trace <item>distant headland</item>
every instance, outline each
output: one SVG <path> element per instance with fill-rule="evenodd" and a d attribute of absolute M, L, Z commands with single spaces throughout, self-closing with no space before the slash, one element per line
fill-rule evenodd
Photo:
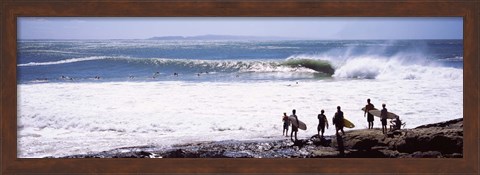
<path fill-rule="evenodd" d="M 250 36 L 230 35 L 200 35 L 196 36 L 162 36 L 147 38 L 150 40 L 297 40 L 298 38 L 281 37 L 271 36 Z"/>

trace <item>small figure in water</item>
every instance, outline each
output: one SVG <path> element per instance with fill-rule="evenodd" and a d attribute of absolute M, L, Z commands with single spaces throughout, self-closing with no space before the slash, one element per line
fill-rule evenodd
<path fill-rule="evenodd" d="M 154 78 L 154 79 L 161 74 L 158 72 L 157 72 L 153 74 L 152 78 Z"/>
<path fill-rule="evenodd" d="M 292 141 L 294 141 L 293 138 L 292 139 L 294 132 L 295 134 L 295 141 L 299 140 L 297 139 L 297 135 L 299 123 L 298 119 L 296 115 L 296 111 L 294 108 L 292 111 L 292 115 L 290 117 L 296 118 L 294 119 L 296 120 L 292 122 L 296 122 L 296 125 L 292 124 L 292 129 L 291 134 L 290 136 Z"/>
<path fill-rule="evenodd" d="M 322 108 L 321 113 L 322 114 L 318 114 L 317 119 L 318 117 L 319 123 L 317 129 L 317 130 L 319 137 L 323 138 L 325 129 L 325 125 L 328 130 L 328 122 L 326 116 L 324 115 L 324 111 Z M 320 134 L 321 131 L 321 136 Z"/>
<path fill-rule="evenodd" d="M 36 78 L 37 81 L 48 81 L 48 78 Z"/>
<path fill-rule="evenodd" d="M 178 76 L 178 72 L 177 74 L 175 71 L 174 76 Z"/>
<path fill-rule="evenodd" d="M 364 117 L 365 117 L 367 113 L 368 115 L 367 114 L 368 129 L 373 129 L 373 125 L 374 117 L 373 115 L 369 113 L 369 110 L 373 110 L 374 109 L 374 105 L 370 103 L 370 99 L 367 99 L 367 105 L 365 106 Z"/>
<path fill-rule="evenodd" d="M 386 108 L 385 109 L 386 105 L 384 104 L 382 104 L 383 109 L 381 111 L 381 116 L 382 130 L 383 134 L 385 134 L 387 130 L 386 124 L 387 126 L 387 118 L 388 112 Z"/>
<path fill-rule="evenodd" d="M 333 124 L 335 125 L 336 129 L 336 133 L 338 136 L 338 131 L 341 130 L 342 134 L 345 135 L 343 128 L 344 126 L 344 115 L 342 111 L 341 112 L 341 107 L 339 106 L 337 106 L 337 111 L 334 116 L 333 119 Z"/>
<path fill-rule="evenodd" d="M 72 80 L 74 79 L 67 76 L 63 76 L 62 74 L 61 79 L 66 80 L 71 80 L 74 81 Z"/>
<path fill-rule="evenodd" d="M 100 76 L 95 76 L 94 79 L 99 80 L 100 78 Z"/>
<path fill-rule="evenodd" d="M 282 136 L 284 135 L 288 137 L 288 129 L 290 125 L 290 120 L 285 112 L 284 115 L 282 119 L 283 123 L 283 131 Z"/>
<path fill-rule="evenodd" d="M 134 79 L 135 77 L 132 75 L 129 76 L 130 79 Z"/>

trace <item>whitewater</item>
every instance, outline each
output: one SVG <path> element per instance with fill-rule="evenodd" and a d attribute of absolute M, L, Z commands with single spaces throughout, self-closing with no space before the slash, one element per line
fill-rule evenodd
<path fill-rule="evenodd" d="M 290 116 L 292 109 L 296 109 L 298 117 L 307 124 L 307 130 L 298 131 L 299 138 L 308 138 L 317 133 L 318 115 L 324 109 L 330 125 L 325 134 L 333 135 L 335 131 L 331 121 L 337 106 L 341 106 L 346 118 L 356 125 L 355 129 L 366 129 L 368 124 L 361 110 L 369 97 L 378 109 L 384 102 L 388 110 L 399 115 L 409 128 L 463 117 L 463 67 L 446 65 L 444 61 L 462 62 L 463 58 L 449 53 L 445 56 L 433 59 L 420 59 L 433 54 L 412 54 L 404 51 L 393 54 L 381 54 L 374 52 L 351 53 L 351 47 L 347 47 L 342 54 L 332 54 L 332 50 L 319 53 L 298 54 L 296 50 L 285 54 L 282 59 L 268 58 L 269 53 L 278 53 L 277 44 L 267 45 L 263 44 L 264 52 L 249 58 L 239 59 L 216 59 L 203 56 L 199 59 L 193 58 L 165 58 L 148 55 L 107 55 L 103 53 L 95 55 L 71 55 L 82 51 L 65 49 L 52 49 L 58 52 L 37 52 L 37 59 L 30 58 L 28 53 L 35 51 L 26 49 L 20 55 L 18 89 L 18 158 L 33 158 L 51 156 L 57 157 L 75 154 L 83 154 L 104 151 L 122 147 L 141 146 L 169 147 L 174 144 L 210 141 L 233 140 L 290 139 L 282 135 L 282 116 L 285 111 Z M 130 47 L 145 48 L 137 43 L 106 44 L 107 49 Z M 331 66 L 334 70 L 332 74 L 320 72 L 326 66 Z M 28 48 L 45 50 L 44 42 L 39 45 L 34 44 Z M 97 52 L 106 50 L 79 42 L 86 47 L 81 49 L 95 48 Z M 59 79 L 60 74 L 76 78 L 72 80 Z M 95 75 L 103 75 L 100 80 L 91 79 Z M 151 75 L 158 70 L 160 74 L 155 79 Z M 375 127 L 380 127 L 379 119 L 375 118 Z M 173 46 L 168 42 L 160 46 Z M 38 57 L 40 53 L 51 57 Z M 291 47 L 303 48 L 294 43 Z M 235 47 L 246 43 L 234 43 Z M 176 70 L 180 76 L 172 75 Z M 97 65 L 104 70 L 94 69 Z M 292 62 L 300 65 L 292 66 Z M 287 48 L 288 44 L 280 49 Z"/>
<path fill-rule="evenodd" d="M 317 115 L 321 109 L 325 110 L 330 122 L 330 128 L 326 130 L 327 135 L 334 134 L 331 118 L 337 105 L 342 106 L 345 116 L 355 124 L 357 129 L 367 128 L 366 120 L 360 110 L 368 97 L 377 107 L 386 102 L 388 110 L 401 116 L 409 128 L 431 123 L 463 117 L 463 90 L 461 72 L 457 72 L 458 79 L 444 79 L 440 78 L 431 80 L 371 80 L 307 81 L 293 82 L 289 81 L 246 83 L 223 83 L 207 82 L 201 83 L 179 82 L 145 82 L 61 83 L 27 84 L 19 86 L 19 129 L 19 157 L 27 157 L 58 156 L 103 151 L 120 147 L 147 145 L 159 146 L 200 141 L 206 141 L 258 139 L 283 139 L 281 135 L 282 129 L 281 116 L 284 111 L 291 115 L 291 109 L 296 109 L 300 120 L 307 122 L 308 130 L 299 132 L 300 138 L 310 137 L 316 133 Z M 374 126 L 380 127 L 378 117 Z M 434 75 L 435 71 L 427 74 Z"/>

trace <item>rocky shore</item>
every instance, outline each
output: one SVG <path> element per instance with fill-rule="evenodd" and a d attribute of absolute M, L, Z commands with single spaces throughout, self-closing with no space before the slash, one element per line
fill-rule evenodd
<path fill-rule="evenodd" d="M 463 119 L 461 118 L 440 123 L 425 125 L 412 129 L 404 129 L 386 133 L 384 135 L 380 129 L 369 130 L 365 129 L 346 131 L 345 135 L 335 136 L 327 136 L 320 138 L 316 135 L 309 138 L 293 142 L 289 139 L 279 140 L 264 140 L 242 141 L 231 140 L 215 142 L 204 142 L 176 145 L 166 148 L 161 148 L 150 146 L 129 147 L 116 149 L 97 153 L 65 156 L 61 158 L 329 158 L 334 157 L 367 158 L 463 158 Z"/>

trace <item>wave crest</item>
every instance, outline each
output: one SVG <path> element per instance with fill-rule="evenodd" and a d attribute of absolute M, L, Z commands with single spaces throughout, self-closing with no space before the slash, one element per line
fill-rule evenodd
<path fill-rule="evenodd" d="M 334 74 L 335 70 L 334 69 L 329 61 L 320 60 L 308 59 L 290 59 L 280 64 L 283 65 L 293 67 L 302 67 L 317 71 L 318 72 L 325 73 L 330 75 Z"/>
<path fill-rule="evenodd" d="M 53 65 L 62 64 L 79 62 L 86 61 L 98 60 L 110 58 L 109 57 L 103 56 L 92 56 L 92 57 L 74 58 L 62 60 L 57 61 L 45 62 L 33 62 L 22 64 L 18 64 L 18 66 L 38 66 Z"/>
<path fill-rule="evenodd" d="M 116 64 L 118 63 L 128 67 L 139 68 L 131 65 L 136 64 L 146 68 L 158 68 L 169 71 L 180 72 L 222 72 L 233 73 L 237 72 L 242 73 L 268 73 L 272 72 L 299 73 L 323 73 L 336 78 L 371 79 L 463 79 L 463 69 L 444 67 L 430 64 L 421 60 L 407 59 L 401 56 L 394 57 L 368 56 L 357 56 L 339 59 L 333 57 L 321 56 L 319 58 L 311 57 L 299 57 L 301 56 L 290 57 L 284 60 L 209 60 L 187 59 L 153 58 L 134 58 L 126 56 L 118 56 L 114 57 L 102 56 L 97 56 L 78 58 L 72 58 L 63 60 L 48 62 L 33 62 L 22 64 L 18 64 L 18 66 L 42 66 L 64 64 L 101 60 Z M 144 69 L 148 71 L 153 69 Z"/>
<path fill-rule="evenodd" d="M 405 63 L 398 59 L 393 59 L 369 57 L 360 57 L 347 60 L 344 65 L 340 66 L 333 75 L 333 77 L 340 78 L 369 79 L 380 79 L 384 80 L 399 79 L 441 79 L 454 80 L 463 78 L 463 70 L 454 68 L 446 67 L 442 67 L 431 65 L 411 64 Z"/>

